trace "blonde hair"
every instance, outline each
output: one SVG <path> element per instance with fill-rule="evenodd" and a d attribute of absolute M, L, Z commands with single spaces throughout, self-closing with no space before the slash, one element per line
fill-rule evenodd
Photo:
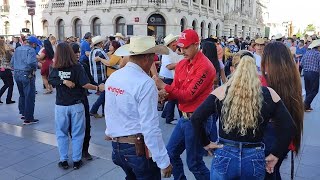
<path fill-rule="evenodd" d="M 248 129 L 253 129 L 253 135 L 258 127 L 258 120 L 261 116 L 261 110 L 263 98 L 262 93 L 261 84 L 259 79 L 257 70 L 255 62 L 253 58 L 247 55 L 242 57 L 240 62 L 236 70 L 233 74 L 231 78 L 227 83 L 228 91 L 225 98 L 223 102 L 222 111 L 222 125 L 223 129 L 226 133 L 230 133 L 233 130 L 237 128 L 242 137 L 248 133 Z"/>

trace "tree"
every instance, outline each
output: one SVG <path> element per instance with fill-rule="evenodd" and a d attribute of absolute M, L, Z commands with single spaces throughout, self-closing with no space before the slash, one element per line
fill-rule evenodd
<path fill-rule="evenodd" d="M 303 37 L 303 35 L 300 28 L 299 29 L 296 35 L 298 37 Z"/>
<path fill-rule="evenodd" d="M 315 31 L 316 29 L 316 27 L 312 24 L 308 24 L 305 30 L 305 32 L 310 31 Z"/>

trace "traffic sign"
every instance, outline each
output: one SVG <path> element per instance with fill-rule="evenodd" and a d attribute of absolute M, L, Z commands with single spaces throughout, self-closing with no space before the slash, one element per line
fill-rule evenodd
<path fill-rule="evenodd" d="M 36 2 L 32 0 L 26 0 L 26 4 L 28 8 L 29 6 L 31 8 L 32 7 L 36 7 Z"/>
<path fill-rule="evenodd" d="M 28 15 L 32 15 L 31 16 L 35 15 L 35 9 L 33 8 L 28 8 Z"/>

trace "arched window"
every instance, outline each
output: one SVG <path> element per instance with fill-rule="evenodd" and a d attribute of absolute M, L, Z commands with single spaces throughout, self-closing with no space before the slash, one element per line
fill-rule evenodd
<path fill-rule="evenodd" d="M 126 35 L 125 31 L 126 21 L 123 17 L 118 17 L 116 20 L 116 32 L 114 33 L 121 33 L 122 35 Z"/>
<path fill-rule="evenodd" d="M 186 25 L 185 20 L 185 19 L 182 18 L 180 22 L 181 29 L 181 33 L 185 28 L 185 23 Z"/>
<path fill-rule="evenodd" d="M 205 22 L 204 21 L 200 23 L 202 24 L 200 25 L 201 27 L 201 32 L 200 35 L 201 33 L 201 38 L 205 38 Z"/>
<path fill-rule="evenodd" d="M 80 37 L 81 39 L 82 35 L 82 23 L 81 18 L 80 20 L 79 18 L 75 20 L 74 23 L 74 36 L 76 37 Z"/>
<path fill-rule="evenodd" d="M 65 36 L 64 33 L 64 26 L 65 24 L 63 20 L 61 18 L 58 22 L 58 40 L 62 41 L 62 39 L 63 41 Z"/>
<path fill-rule="evenodd" d="M 212 33 L 212 24 L 210 22 L 208 25 L 208 37 L 211 37 Z"/>
<path fill-rule="evenodd" d="M 238 28 L 236 24 L 234 30 L 234 37 L 237 37 L 238 33 L 237 35 L 238 32 L 238 29 L 236 28 Z"/>
<path fill-rule="evenodd" d="M 101 20 L 98 18 L 94 18 L 94 20 L 92 22 L 92 31 L 94 36 L 101 35 L 100 31 L 101 25 Z"/>
<path fill-rule="evenodd" d="M 48 36 L 48 21 L 47 20 L 43 20 L 43 36 L 47 36 L 46 37 Z"/>
<path fill-rule="evenodd" d="M 195 20 L 192 22 L 193 31 L 194 29 L 196 32 L 197 28 L 197 24 Z"/>
<path fill-rule="evenodd" d="M 219 10 L 220 10 L 220 4 L 219 0 L 216 0 L 216 9 Z"/>
<path fill-rule="evenodd" d="M 9 34 L 10 24 L 7 20 L 4 24 L 4 34 L 8 35 Z"/>
<path fill-rule="evenodd" d="M 220 25 L 218 23 L 216 26 L 216 36 L 219 37 L 220 36 L 220 32 L 219 34 L 220 30 Z"/>
<path fill-rule="evenodd" d="M 25 23 L 25 27 L 29 29 L 31 29 L 31 24 L 29 20 L 26 20 Z"/>

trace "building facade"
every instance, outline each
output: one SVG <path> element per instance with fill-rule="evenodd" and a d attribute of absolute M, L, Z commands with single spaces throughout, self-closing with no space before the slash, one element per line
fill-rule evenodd
<path fill-rule="evenodd" d="M 196 30 L 202 38 L 206 38 L 211 35 L 220 36 L 233 36 L 242 37 L 249 36 L 253 37 L 257 35 L 264 36 L 264 26 L 260 15 L 261 11 L 259 0 L 36 0 L 36 15 L 34 18 L 35 34 L 47 36 L 51 33 L 61 40 L 65 37 L 73 36 L 82 37 L 85 33 L 90 31 L 95 35 L 100 35 L 105 36 L 119 32 L 126 36 L 137 35 L 153 35 L 160 39 L 170 33 L 174 34 L 178 34 L 183 30 L 187 28 L 192 28 Z M 29 26 L 25 23 L 30 21 L 27 15 L 26 8 L 22 2 L 20 13 L 25 15 L 18 15 L 21 19 L 19 22 L 20 28 L 11 26 L 14 20 L 10 19 L 13 13 L 10 8 L 7 20 L 2 20 L 2 23 L 9 22 L 11 27 L 2 29 L 2 34 L 15 33 L 24 26 Z M 12 4 L 22 0 L 13 0 L 6 4 Z"/>

